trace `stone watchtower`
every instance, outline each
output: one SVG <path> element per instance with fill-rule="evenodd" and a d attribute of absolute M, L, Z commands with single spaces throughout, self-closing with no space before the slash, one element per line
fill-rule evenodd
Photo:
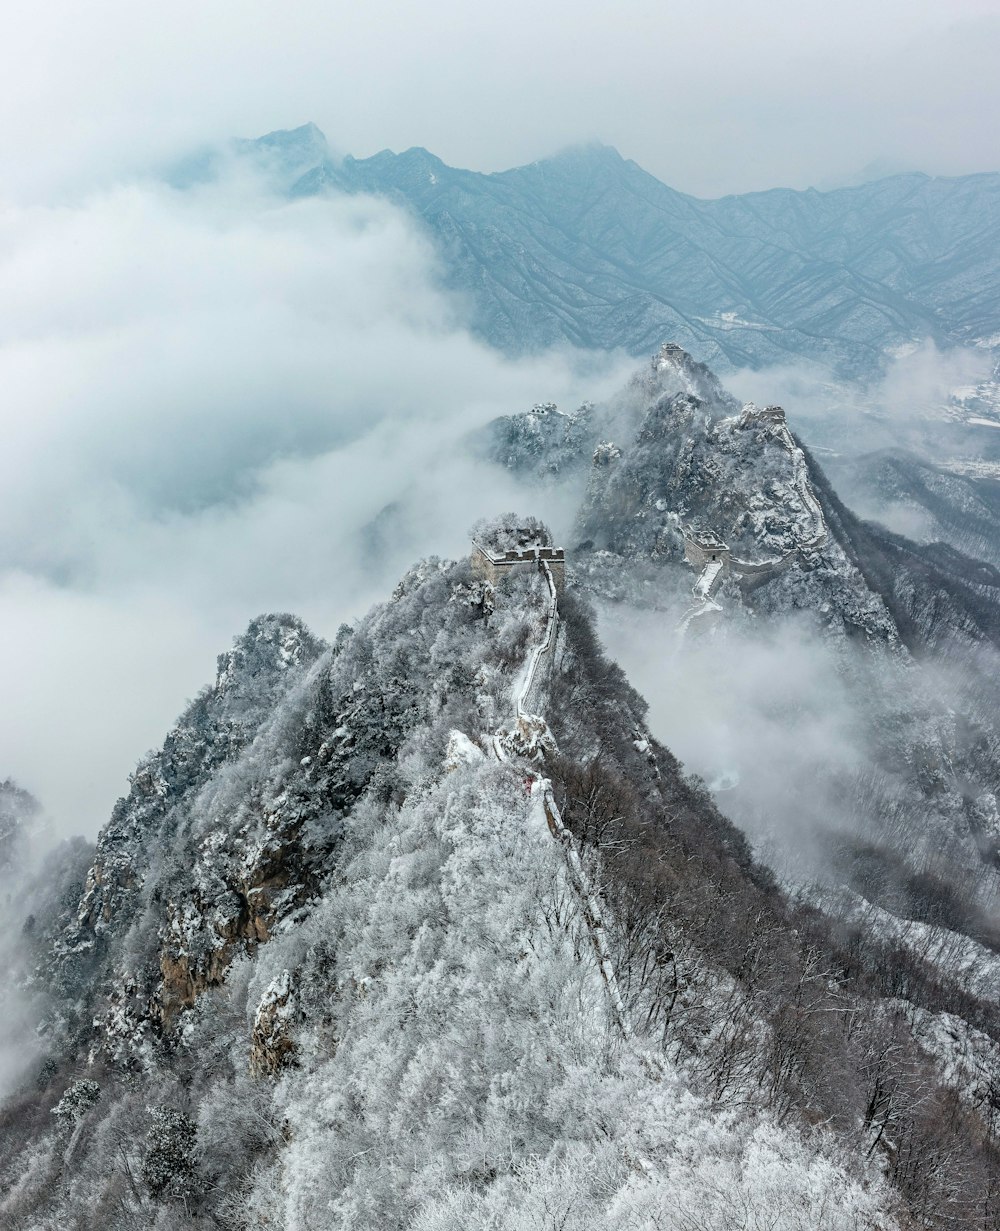
<path fill-rule="evenodd" d="M 717 561 L 722 563 L 723 571 L 728 571 L 732 561 L 731 550 L 713 531 L 696 531 L 685 528 L 684 536 L 685 559 L 699 570 L 704 568 L 709 564 Z"/>
<path fill-rule="evenodd" d="M 565 549 L 548 546 L 532 545 L 501 550 L 489 548 L 474 540 L 471 560 L 474 571 L 494 585 L 500 577 L 512 570 L 522 570 L 533 569 L 541 572 L 543 561 L 549 567 L 557 592 L 561 594 L 565 586 Z"/>

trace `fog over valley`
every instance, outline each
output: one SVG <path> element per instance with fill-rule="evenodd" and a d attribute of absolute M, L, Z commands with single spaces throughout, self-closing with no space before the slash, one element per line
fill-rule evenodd
<path fill-rule="evenodd" d="M 6 446 L 2 454 L 3 586 L 4 768 L 43 797 L 59 832 L 97 832 L 134 763 L 209 676 L 216 655 L 255 613 L 291 608 L 328 631 L 364 612 L 417 554 L 464 552 L 467 526 L 491 509 L 522 503 L 516 481 L 471 459 L 460 441 L 497 414 L 527 408 L 539 395 L 571 405 L 619 385 L 630 366 L 622 357 L 558 352 L 512 363 L 471 338 L 461 323 L 461 303 L 439 290 L 434 253 L 402 212 L 369 197 L 286 203 L 246 176 L 190 196 L 156 185 L 134 185 L 69 208 L 15 210 L 5 220 L 3 381 Z M 544 496 L 532 506 L 560 517 Z"/>
<path fill-rule="evenodd" d="M 5 13 L 0 48 L 0 749 L 0 1231 L 734 1231 L 1000 1231 L 1000 167 L 996 162 L 1000 12 L 993 0 L 804 6 L 781 0 L 535 7 L 248 5 L 55 4 Z"/>
<path fill-rule="evenodd" d="M 533 355 L 505 356 L 472 333 L 473 297 L 452 283 L 444 256 L 409 212 L 381 197 L 336 192 L 288 200 L 286 164 L 240 156 L 225 158 L 208 179 L 180 188 L 142 178 L 59 206 L 14 206 L 5 213 L 2 267 L 6 444 L 0 463 L 6 536 L 3 544 L 4 676 L 10 703 L 2 717 L 7 772 L 34 786 L 61 832 L 96 832 L 137 758 L 200 686 L 221 646 L 259 610 L 291 608 L 326 630 L 363 613 L 417 554 L 464 552 L 466 526 L 494 508 L 531 507 L 570 536 L 573 499 L 548 486 L 526 494 L 515 479 L 478 459 L 464 438 L 497 416 L 549 401 L 568 411 L 621 387 L 634 365 L 623 352 L 584 351 L 565 341 Z M 781 402 L 825 464 L 890 447 L 968 455 L 978 429 L 941 419 L 953 394 L 991 378 L 990 351 L 969 347 L 941 350 L 928 341 L 889 360 L 877 379 L 852 384 L 812 360 L 731 373 L 726 383 L 744 397 Z M 852 501 L 896 529 L 936 536 L 925 509 L 885 501 L 853 480 Z M 63 752 L 54 762 L 47 742 L 55 736 Z"/>

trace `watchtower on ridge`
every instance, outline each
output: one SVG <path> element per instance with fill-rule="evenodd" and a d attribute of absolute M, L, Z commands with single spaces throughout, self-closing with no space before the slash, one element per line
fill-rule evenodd
<path fill-rule="evenodd" d="M 699 570 L 716 561 L 722 563 L 724 572 L 728 570 L 732 562 L 732 554 L 726 543 L 710 530 L 693 530 L 685 527 L 684 534 L 685 559 Z"/>
<path fill-rule="evenodd" d="M 743 408 L 739 420 L 739 427 L 747 427 L 755 423 L 769 423 L 780 425 L 786 425 L 786 414 L 781 406 L 769 405 L 762 408 L 753 403 L 746 403 Z"/>
<path fill-rule="evenodd" d="M 565 587 L 565 549 L 540 544 L 536 542 L 504 549 L 492 549 L 474 539 L 471 560 L 474 569 L 480 576 L 494 584 L 504 575 L 511 571 L 531 569 L 539 571 L 547 564 L 558 593 L 562 593 Z"/>

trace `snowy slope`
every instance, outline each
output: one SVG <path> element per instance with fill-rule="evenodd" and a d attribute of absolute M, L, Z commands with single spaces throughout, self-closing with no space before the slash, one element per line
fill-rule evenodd
<path fill-rule="evenodd" d="M 939 545 L 921 546 L 856 518 L 844 505 L 778 408 L 740 407 L 709 374 L 676 348 L 665 345 L 619 398 L 587 410 L 588 435 L 571 461 L 565 439 L 554 443 L 561 475 L 584 467 L 583 450 L 591 451 L 586 492 L 578 508 L 571 559 L 574 581 L 601 601 L 609 634 L 633 663 L 653 658 L 659 689 L 666 698 L 677 694 L 697 715 L 705 710 L 707 694 L 717 694 L 724 723 L 728 673 L 739 692 L 752 681 L 760 699 L 739 697 L 739 719 L 775 736 L 766 754 L 751 732 L 731 732 L 744 761 L 734 784 L 723 746 L 701 771 L 732 784 L 725 806 L 757 839 L 782 847 L 793 865 L 809 850 L 807 875 L 843 875 L 865 893 L 865 855 L 851 849 L 872 843 L 888 851 L 881 879 L 907 910 L 920 911 L 924 889 L 899 887 L 909 876 L 918 884 L 924 861 L 963 881 L 975 903 L 964 925 L 991 935 L 998 890 L 991 870 L 1000 837 L 996 808 L 1000 771 L 995 654 L 1000 645 L 1000 581 L 992 567 Z M 518 420 L 509 418 L 493 428 L 505 444 L 493 454 L 503 465 L 548 479 L 545 447 L 518 453 Z M 654 639 L 640 649 L 634 645 L 629 612 L 651 609 L 663 615 Z M 816 689 L 790 703 L 782 675 L 800 654 Z M 689 546 L 705 533 L 726 553 L 721 567 L 689 563 Z M 728 739 L 706 724 L 694 747 Z M 772 662 L 766 679 L 754 680 L 756 661 Z M 806 833 L 801 846 L 784 835 L 788 828 Z"/>
<path fill-rule="evenodd" d="M 968 1227 L 1000 1224 L 993 1075 L 1000 1039 L 995 983 L 995 855 L 1000 846 L 1000 744 L 987 716 L 949 706 L 933 654 L 990 650 L 982 628 L 962 622 L 959 592 L 922 641 L 900 623 L 900 592 L 876 586 L 882 540 L 848 513 L 775 408 L 739 407 L 709 372 L 669 345 L 611 402 L 565 418 L 543 406 L 487 437 L 500 462 L 549 482 L 581 464 L 588 476 L 565 590 L 532 552 L 512 574 L 487 580 L 469 560 L 419 562 L 381 605 L 327 644 L 289 615 L 260 617 L 220 660 L 217 676 L 136 772 L 93 850 L 64 851 L 13 906 L 9 987 L 31 1041 L 0 1114 L 0 1227 L 340 1227 L 433 1228 L 562 1226 L 655 1229 Z M 835 667 L 811 704 L 844 706 L 866 756 L 852 761 L 801 738 L 811 717 L 801 705 L 791 717 L 799 776 L 781 776 L 767 806 L 813 833 L 812 865 L 799 852 L 797 897 L 789 898 L 706 790 L 649 731 L 644 702 L 600 647 L 587 595 L 681 619 L 699 579 L 715 618 L 672 625 L 674 667 L 717 645 L 717 676 L 772 632 L 781 651 L 828 655 Z M 726 543 L 726 561 L 687 562 L 695 531 Z M 739 784 L 720 797 L 752 834 L 754 796 Z M 495 531 L 550 540 L 539 522 L 504 517 Z"/>
<path fill-rule="evenodd" d="M 763 945 L 778 970 L 794 937 L 779 897 L 737 836 L 643 729 L 641 702 L 595 648 L 587 612 L 538 573 L 510 579 L 488 604 L 468 565 L 426 562 L 402 580 L 392 599 L 327 650 L 287 617 L 258 620 L 221 665 L 219 680 L 149 762 L 99 840 L 93 868 L 109 868 L 112 848 L 132 872 L 90 924 L 100 874 L 35 943 L 36 984 L 46 987 L 45 1063 L 3 1109 L 0 1217 L 16 1227 L 247 1226 L 520 1227 L 555 1216 L 565 1227 L 729 1227 L 742 1216 L 779 1228 L 893 1226 L 898 1199 L 839 1110 L 836 1130 L 810 1128 L 807 1108 L 832 1096 L 813 1079 L 772 1072 L 767 1040 L 777 1036 L 779 1001 L 740 975 L 742 944 Z M 660 874 L 674 866 L 671 917 L 627 909 L 626 868 L 611 869 L 637 838 L 593 846 L 588 830 L 614 777 L 582 789 L 595 739 L 604 746 L 603 771 L 630 783 L 629 819 L 668 816 L 685 854 L 664 845 Z M 290 893 L 271 893 L 265 925 L 234 937 L 227 913 L 238 869 L 257 865 L 268 835 L 281 837 L 280 868 Z M 705 894 L 733 893 L 774 935 L 696 934 Z M 492 736 L 530 703 L 559 740 L 490 756 Z M 158 792 L 160 813 L 137 813 L 149 775 L 179 774 L 179 732 L 187 732 L 189 776 Z M 635 1027 L 624 1038 L 605 964 L 615 964 Z M 680 963 L 686 991 L 668 996 L 662 976 Z M 636 941 L 675 950 L 661 970 Z M 191 976 L 185 997 L 170 999 L 180 961 Z M 623 822 L 621 786 L 603 829 Z M 596 915 L 604 915 L 605 957 L 593 945 Z M 553 833 L 552 808 L 565 816 L 565 837 Z"/>
<path fill-rule="evenodd" d="M 360 851 L 345 870 L 346 889 L 317 913 L 310 926 L 337 954 L 336 1050 L 321 1035 L 309 1037 L 310 1060 L 282 1089 L 293 1144 L 259 1186 L 271 1196 L 273 1219 L 291 1229 L 322 1225 L 465 1229 L 470 1226 L 525 1227 L 554 1221 L 565 1227 L 730 1228 L 737 1217 L 781 1228 L 889 1226 L 886 1195 L 874 1175 L 860 1185 L 841 1171 L 832 1142 L 788 1132 L 767 1116 L 720 1115 L 691 1093 L 676 1070 L 665 1064 L 656 1081 L 610 1027 L 605 991 L 582 938 L 578 907 L 544 820 L 514 769 L 480 763 L 431 782 L 384 825 L 356 837 Z"/>
<path fill-rule="evenodd" d="M 567 339 L 577 345 L 644 353 L 668 335 L 722 369 L 787 362 L 792 356 L 826 360 L 852 374 L 873 369 L 891 349 L 929 336 L 942 344 L 988 339 L 999 333 L 997 243 L 1000 220 L 1000 176 L 986 174 L 947 179 L 911 174 L 829 192 L 775 190 L 703 201 L 671 189 L 610 148 L 592 145 L 490 176 L 452 168 L 424 149 L 380 153 L 368 159 L 320 160 L 292 189 L 302 195 L 331 189 L 380 193 L 405 205 L 424 221 L 440 244 L 452 284 L 476 296 L 479 328 L 490 341 L 506 348 L 531 350 Z M 304 143 L 298 130 L 285 136 L 295 151 Z M 285 135 L 269 134 L 271 146 Z"/>

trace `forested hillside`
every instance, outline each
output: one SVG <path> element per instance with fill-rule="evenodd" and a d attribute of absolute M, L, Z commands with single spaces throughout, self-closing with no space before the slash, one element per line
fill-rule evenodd
<path fill-rule="evenodd" d="M 608 146 L 579 147 L 523 167 L 486 175 L 449 167 L 425 148 L 335 160 L 314 125 L 240 145 L 297 196 L 332 190 L 383 194 L 420 216 L 438 244 L 449 282 L 475 300 L 477 329 L 494 345 L 520 352 L 559 343 L 644 354 L 668 336 L 720 369 L 818 359 L 852 377 L 876 371 L 892 348 L 929 338 L 941 345 L 994 343 L 1000 332 L 1000 269 L 995 258 L 1000 240 L 1000 175 L 986 174 L 949 179 L 912 174 L 827 192 L 782 189 L 703 200 L 675 191 Z M 210 162 L 185 169 L 185 175 L 209 173 Z"/>
<path fill-rule="evenodd" d="M 564 578 L 549 529 L 514 513 L 477 524 L 468 559 L 417 563 L 382 604 L 327 643 L 289 614 L 256 618 L 157 750 L 142 760 L 94 847 L 74 841 L 33 862 L 33 842 L 7 841 L 4 1008 L 12 1027 L 0 1124 L 0 1225 L 11 1228 L 355 1227 L 455 1229 L 481 1225 L 685 1231 L 999 1227 L 1000 937 L 995 930 L 999 750 L 989 676 L 954 707 L 943 668 L 964 684 L 995 651 L 994 595 L 972 563 L 937 558 L 852 517 L 776 407 L 742 406 L 680 348 L 665 345 L 617 398 L 564 416 L 549 405 L 497 422 L 474 446 L 535 483 L 582 491 Z M 792 647 L 800 670 L 830 662 L 824 686 L 785 716 L 758 670 L 753 764 L 710 790 L 655 736 L 645 702 L 602 649 L 594 616 L 623 622 L 651 610 L 670 639 L 645 645 L 647 663 L 669 645 L 668 696 L 694 726 L 714 681 L 736 683 L 739 660 L 767 654 L 767 638 Z M 2 794 L 7 835 L 33 832 L 38 805 L 10 783 Z M 833 706 L 861 738 L 846 749 L 822 711 Z"/>
<path fill-rule="evenodd" d="M 495 761 L 480 733 L 503 727 L 526 655 L 544 631 L 548 598 L 538 573 L 512 577 L 490 599 L 467 565 L 429 562 L 405 577 L 393 598 L 331 649 L 314 646 L 292 620 L 259 621 L 220 664 L 220 677 L 144 767 L 99 842 L 84 892 L 31 931 L 32 987 L 45 1008 L 44 1052 L 4 1111 L 3 1220 L 8 1227 L 375 1226 L 466 1227 L 470 1224 L 726 1228 L 741 1216 L 785 1227 L 892 1227 L 900 1209 L 993 1208 L 989 1142 L 979 1112 L 946 1089 L 915 1041 L 910 1015 L 935 1012 L 951 993 L 926 964 L 907 963 L 860 930 L 838 935 L 815 913 L 792 909 L 737 834 L 643 727 L 641 701 L 599 651 L 585 604 L 566 596 L 550 670 L 533 685 L 532 704 L 551 719 L 551 736 Z M 627 1016 L 617 1018 L 589 936 L 599 908 Z M 545 821 L 546 775 L 570 834 L 572 861 Z M 95 891 L 110 884 L 111 854 L 129 873 L 95 911 Z M 882 988 L 905 972 L 912 1000 L 884 999 Z M 966 998 L 961 1007 L 989 1032 L 993 1011 Z M 269 847 L 274 874 L 247 884 Z M 234 936 L 232 908 L 253 922 Z"/>

